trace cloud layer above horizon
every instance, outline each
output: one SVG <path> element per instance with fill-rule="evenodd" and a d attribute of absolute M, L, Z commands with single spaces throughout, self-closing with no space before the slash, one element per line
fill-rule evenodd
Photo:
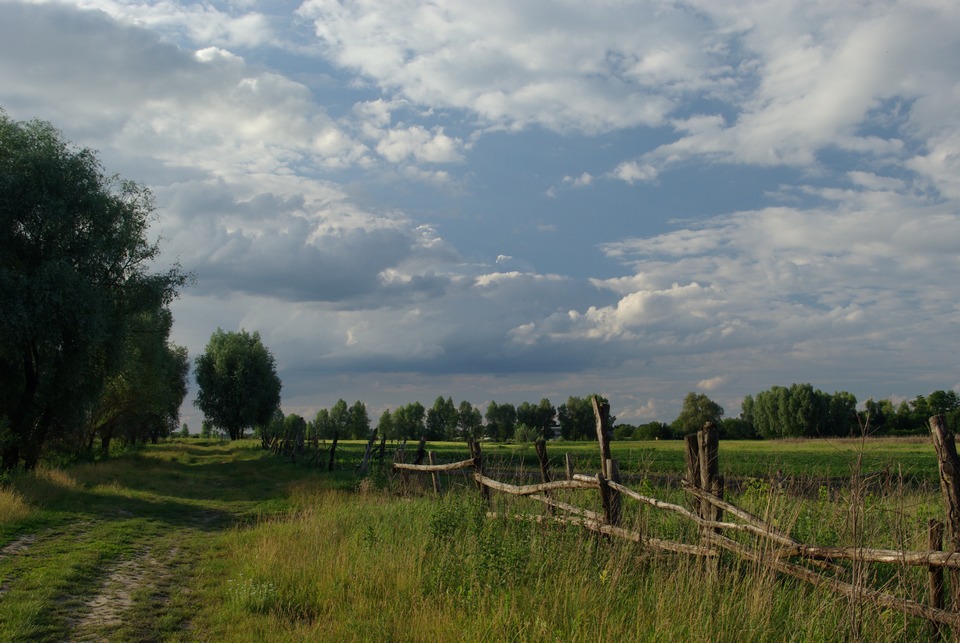
<path fill-rule="evenodd" d="M 308 415 L 340 398 L 365 400 L 375 420 L 384 408 L 443 395 L 483 404 L 604 393 L 623 421 L 672 420 L 686 391 L 705 391 L 735 416 L 742 396 L 797 381 L 867 397 L 908 397 L 960 386 L 953 348 L 960 343 L 960 254 L 960 5 L 941 2 L 643 2 L 604 3 L 330 0 L 205 2 L 90 0 L 71 2 L 0 0 L 0 106 L 14 119 L 48 119 L 77 144 L 97 149 L 107 169 L 146 183 L 156 195 L 166 262 L 178 261 L 198 278 L 175 305 L 174 339 L 198 354 L 215 328 L 258 330 L 277 359 L 284 385 L 284 410 Z"/>

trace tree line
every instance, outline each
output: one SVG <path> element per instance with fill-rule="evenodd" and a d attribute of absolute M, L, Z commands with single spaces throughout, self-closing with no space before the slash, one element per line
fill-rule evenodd
<path fill-rule="evenodd" d="M 555 430 L 566 440 L 595 439 L 595 423 L 591 395 L 584 397 L 571 396 L 557 408 L 546 397 L 536 403 L 524 402 L 516 406 L 510 403 L 489 402 L 484 412 L 465 399 L 456 405 L 451 397 L 438 396 L 429 410 L 418 401 L 383 411 L 374 428 L 364 402 L 358 400 L 351 405 L 341 398 L 330 408 L 321 408 L 310 421 L 296 414 L 284 415 L 279 407 L 275 409 L 269 422 L 253 425 L 254 433 L 266 447 L 275 437 L 301 436 L 307 440 L 326 440 L 335 437 L 346 439 L 367 439 L 375 428 L 377 436 L 393 440 L 417 439 L 423 436 L 429 440 L 458 440 L 487 438 L 499 441 L 532 441 L 540 437 L 553 438 Z M 604 404 L 607 399 L 597 396 Z"/>

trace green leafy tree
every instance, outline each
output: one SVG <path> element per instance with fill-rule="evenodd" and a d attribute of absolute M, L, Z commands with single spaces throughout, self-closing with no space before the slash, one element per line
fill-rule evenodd
<path fill-rule="evenodd" d="M 152 196 L 144 186 L 106 174 L 94 152 L 86 148 L 76 149 L 48 122 L 14 122 L 0 109 L 0 359 L 0 427 L 0 469 L 33 468 L 49 438 L 77 442 L 73 435 L 86 425 L 108 379 L 120 369 L 130 320 L 140 313 L 157 311 L 169 304 L 187 280 L 177 267 L 163 274 L 150 271 L 159 253 L 159 244 L 147 241 L 148 228 L 155 217 Z"/>
<path fill-rule="evenodd" d="M 724 412 L 721 406 L 709 398 L 706 394 L 689 392 L 684 399 L 681 411 L 672 425 L 673 432 L 677 435 L 681 436 L 696 432 L 708 422 L 712 422 L 719 427 Z"/>
<path fill-rule="evenodd" d="M 377 427 L 378 435 L 379 435 L 388 439 L 396 439 L 397 436 L 396 427 L 393 416 L 388 408 L 381 415 Z"/>
<path fill-rule="evenodd" d="M 517 420 L 517 411 L 512 403 L 499 404 L 495 401 L 491 401 L 487 408 L 485 413 L 486 425 L 486 433 L 490 438 L 500 441 L 505 441 L 513 437 Z"/>
<path fill-rule="evenodd" d="M 272 441 L 276 438 L 282 437 L 284 433 L 284 424 L 285 418 L 280 407 L 278 405 L 274 410 L 270 419 L 265 423 L 255 425 L 254 430 L 255 436 L 260 438 L 262 448 L 265 449 L 269 448 Z"/>
<path fill-rule="evenodd" d="M 310 429 L 312 439 L 330 439 L 333 435 L 333 423 L 328 409 L 324 408 L 318 411 L 313 420 Z"/>
<path fill-rule="evenodd" d="M 633 438 L 639 440 L 665 440 L 673 437 L 669 424 L 657 421 L 653 421 L 645 424 L 639 425 L 635 430 L 633 434 Z"/>
<path fill-rule="evenodd" d="M 522 422 L 517 424 L 514 439 L 519 444 L 523 444 L 532 442 L 536 440 L 538 435 L 538 430 Z"/>
<path fill-rule="evenodd" d="M 224 430 L 232 440 L 241 438 L 245 429 L 267 423 L 280 404 L 281 382 L 277 374 L 274 357 L 261 341 L 259 333 L 255 332 L 251 335 L 244 330 L 237 332 L 225 332 L 219 328 L 213 334 L 203 354 L 196 359 L 195 376 L 199 389 L 195 404 L 214 427 Z"/>
<path fill-rule="evenodd" d="M 433 407 L 426 412 L 426 437 L 431 440 L 455 439 L 459 419 L 456 407 L 450 397 L 445 399 L 440 395 L 435 401 Z"/>
<path fill-rule="evenodd" d="M 126 444 L 153 442 L 171 435 L 179 422 L 180 407 L 187 392 L 190 363 L 186 348 L 170 344 L 167 340 L 174 321 L 168 309 L 162 309 L 157 312 L 140 313 L 130 321 L 130 329 L 124 338 L 118 371 L 106 379 L 104 389 L 90 413 L 83 450 L 89 453 L 94 437 L 100 436 L 102 453 L 107 454 L 112 439 L 117 435 Z"/>
<path fill-rule="evenodd" d="M 547 438 L 550 438 L 551 430 L 559 412 L 547 398 L 542 398 L 539 403 L 535 405 L 527 402 L 523 403 L 517 407 L 517 423 L 523 423 L 535 429 L 538 433 L 543 435 Z"/>
<path fill-rule="evenodd" d="M 184 438 L 190 438 L 190 432 L 189 427 L 187 423 L 183 423 L 180 429 L 179 437 Z"/>
<path fill-rule="evenodd" d="M 464 400 L 460 404 L 458 408 L 458 426 L 460 433 L 464 436 L 469 436 L 476 439 L 481 437 L 483 430 L 483 414 L 468 401 Z"/>
<path fill-rule="evenodd" d="M 622 441 L 626 441 L 634 439 L 634 435 L 637 428 L 636 426 L 628 423 L 619 423 L 613 428 L 612 437 L 613 440 Z"/>
<path fill-rule="evenodd" d="M 565 440 L 587 440 L 596 439 L 596 420 L 593 408 L 593 398 L 597 398 L 603 404 L 609 403 L 604 397 L 595 394 L 584 397 L 570 396 L 566 402 L 558 408 L 557 415 L 559 419 L 561 435 Z M 615 425 L 616 417 L 612 416 L 608 420 L 611 426 Z"/>
<path fill-rule="evenodd" d="M 347 418 L 347 434 L 354 439 L 367 439 L 370 435 L 370 420 L 364 403 L 358 400 L 349 408 Z"/>
<path fill-rule="evenodd" d="M 424 434 L 425 430 L 424 422 L 426 411 L 421 402 L 414 402 L 398 408 L 394 411 L 393 416 L 397 436 L 401 439 L 406 439 L 418 437 Z"/>
<path fill-rule="evenodd" d="M 334 434 L 342 438 L 346 438 L 350 435 L 349 431 L 350 423 L 350 411 L 346 401 L 339 398 L 330 410 L 331 438 Z"/>

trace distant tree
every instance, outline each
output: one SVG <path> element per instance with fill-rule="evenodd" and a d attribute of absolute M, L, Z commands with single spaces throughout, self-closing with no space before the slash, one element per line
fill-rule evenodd
<path fill-rule="evenodd" d="M 306 438 L 307 423 L 303 417 L 297 414 L 288 414 L 284 419 L 281 437 L 290 444 L 298 445 L 302 445 Z"/>
<path fill-rule="evenodd" d="M 469 401 L 463 400 L 458 407 L 458 427 L 461 434 L 466 437 L 467 436 L 478 439 L 482 436 L 483 428 L 483 414 L 477 409 Z"/>
<path fill-rule="evenodd" d="M 526 402 L 520 404 L 516 409 L 516 419 L 517 423 L 523 423 L 535 429 L 537 433 L 547 438 L 551 437 L 551 430 L 559 412 L 547 398 L 542 398 L 538 404 L 533 404 Z"/>
<path fill-rule="evenodd" d="M 0 470 L 35 467 L 47 440 L 58 439 L 76 445 L 78 428 L 89 425 L 90 416 L 109 378 L 121 369 L 123 353 L 134 317 L 166 308 L 187 280 L 177 267 L 165 273 L 151 272 L 161 248 L 146 239 L 155 213 L 152 196 L 144 186 L 105 173 L 93 150 L 74 148 L 49 122 L 14 122 L 0 109 L 0 427 Z"/>
<path fill-rule="evenodd" d="M 789 387 L 777 386 L 759 393 L 753 398 L 747 396 L 744 400 L 742 417 L 751 422 L 757 435 L 767 438 L 829 436 L 843 436 L 852 435 L 859 430 L 860 422 L 856 409 L 857 405 L 856 397 L 848 392 L 840 391 L 831 395 L 814 388 L 811 384 L 795 384 Z"/>
<path fill-rule="evenodd" d="M 212 335 L 204 353 L 196 359 L 195 376 L 199 389 L 196 404 L 213 426 L 226 432 L 232 440 L 241 438 L 245 429 L 268 422 L 280 403 L 281 382 L 277 374 L 274 357 L 261 341 L 259 333 L 250 334 L 243 330 L 236 332 L 225 332 L 218 328 Z"/>
<path fill-rule="evenodd" d="M 755 439 L 759 437 L 755 431 L 753 425 L 741 418 L 723 418 L 719 426 L 719 438 L 724 439 L 740 440 L 747 439 Z"/>
<path fill-rule="evenodd" d="M 514 439 L 516 443 L 521 444 L 533 442 L 537 439 L 539 433 L 537 429 L 522 422 L 516 425 Z"/>
<path fill-rule="evenodd" d="M 669 424 L 657 421 L 653 421 L 645 424 L 639 425 L 634 431 L 633 438 L 639 440 L 662 440 L 671 439 L 673 435 Z"/>
<path fill-rule="evenodd" d="M 485 416 L 486 422 L 486 433 L 490 438 L 500 441 L 505 441 L 511 439 L 514 433 L 517 420 L 517 412 L 514 405 L 507 403 L 503 404 L 499 404 L 495 401 L 491 401 L 486 410 Z"/>
<path fill-rule="evenodd" d="M 626 441 L 634 439 L 634 434 L 637 428 L 636 426 L 628 423 L 619 423 L 613 428 L 612 439 L 620 441 Z"/>
<path fill-rule="evenodd" d="M 397 435 L 395 423 L 392 415 L 389 409 L 386 409 L 381 415 L 377 427 L 377 431 L 380 436 L 389 439 L 397 439 Z"/>
<path fill-rule="evenodd" d="M 272 441 L 276 438 L 282 438 L 284 431 L 284 426 L 285 416 L 278 405 L 274 410 L 270 419 L 266 422 L 255 426 L 254 431 L 255 437 L 260 438 L 262 448 L 265 449 L 269 448 Z"/>
<path fill-rule="evenodd" d="M 369 438 L 371 431 L 369 417 L 364 404 L 358 400 L 352 405 L 348 411 L 348 433 L 354 439 L 365 439 Z"/>
<path fill-rule="evenodd" d="M 424 419 L 425 421 L 426 410 L 420 402 L 415 402 L 399 407 L 394 411 L 393 416 L 394 423 L 397 435 L 401 439 L 407 439 L 422 436 L 425 432 Z"/>
<path fill-rule="evenodd" d="M 857 412 L 857 399 L 853 394 L 845 391 L 840 391 L 827 396 L 827 409 L 828 423 L 824 433 L 828 435 L 845 436 L 854 436 L 859 429 L 860 425 Z"/>
<path fill-rule="evenodd" d="M 210 439 L 213 435 L 213 428 L 209 421 L 204 419 L 201 424 L 200 437 L 204 439 Z"/>
<path fill-rule="evenodd" d="M 431 440 L 455 439 L 456 432 L 459 419 L 456 407 L 450 397 L 446 398 L 439 396 L 426 414 L 426 437 Z"/>
<path fill-rule="evenodd" d="M 604 397 L 594 394 L 582 398 L 571 395 L 566 402 L 560 406 L 557 412 L 560 425 L 561 436 L 567 440 L 585 440 L 596 439 L 596 420 L 593 408 L 593 398 L 596 397 L 601 403 L 609 403 Z M 609 419 L 610 425 L 615 425 L 616 418 L 612 415 Z"/>
<path fill-rule="evenodd" d="M 190 432 L 189 427 L 187 423 L 183 423 L 180 430 L 179 437 L 184 438 L 190 438 Z"/>
<path fill-rule="evenodd" d="M 340 398 L 329 411 L 330 424 L 331 430 L 330 436 L 336 435 L 342 439 L 347 439 L 350 435 L 349 429 L 350 425 L 350 411 L 346 401 Z"/>
<path fill-rule="evenodd" d="M 318 410 L 309 428 L 310 434 L 312 439 L 331 439 L 334 431 L 333 424 L 330 415 L 330 410 L 323 408 Z"/>
<path fill-rule="evenodd" d="M 719 427 L 724 412 L 722 407 L 704 394 L 689 392 L 684 399 L 681 411 L 672 426 L 674 433 L 681 436 L 696 432 L 708 422 L 712 422 Z"/>

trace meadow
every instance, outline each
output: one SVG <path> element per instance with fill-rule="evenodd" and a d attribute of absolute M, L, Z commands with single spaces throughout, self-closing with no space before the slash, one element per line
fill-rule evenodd
<path fill-rule="evenodd" d="M 375 463 L 365 477 L 355 473 L 363 445 L 343 442 L 334 473 L 289 462 L 261 450 L 254 441 L 220 443 L 193 439 L 164 443 L 98 463 L 22 474 L 0 484 L 0 640 L 107 640 L 534 641 L 653 640 L 660 641 L 913 640 L 927 636 L 927 623 L 900 613 L 851 601 L 731 558 L 715 569 L 694 558 L 658 553 L 571 527 L 488 518 L 488 508 L 504 514 L 543 512 L 527 500 L 496 496 L 489 508 L 464 476 L 445 476 L 442 498 L 414 477 L 406 483 Z M 924 549 L 927 519 L 942 516 L 934 452 L 928 440 L 721 442 L 721 472 L 741 481 L 731 498 L 805 541 L 819 544 Z M 631 487 L 682 504 L 685 497 L 666 480 L 684 469 L 681 442 L 615 442 L 612 446 Z M 532 445 L 483 445 L 488 466 L 505 471 L 538 471 Z M 644 532 L 679 538 L 696 536 L 674 518 L 628 505 L 627 521 Z M 599 466 L 595 444 L 557 443 L 547 447 L 558 472 L 562 470 L 562 453 L 572 452 L 578 471 L 591 472 Z M 925 573 L 891 566 L 877 571 L 879 582 L 895 579 L 922 597 Z M 466 458 L 464 444 L 430 444 L 442 462 Z M 594 494 L 575 498 L 588 506 L 597 502 Z M 869 482 L 851 487 L 843 479 Z"/>

